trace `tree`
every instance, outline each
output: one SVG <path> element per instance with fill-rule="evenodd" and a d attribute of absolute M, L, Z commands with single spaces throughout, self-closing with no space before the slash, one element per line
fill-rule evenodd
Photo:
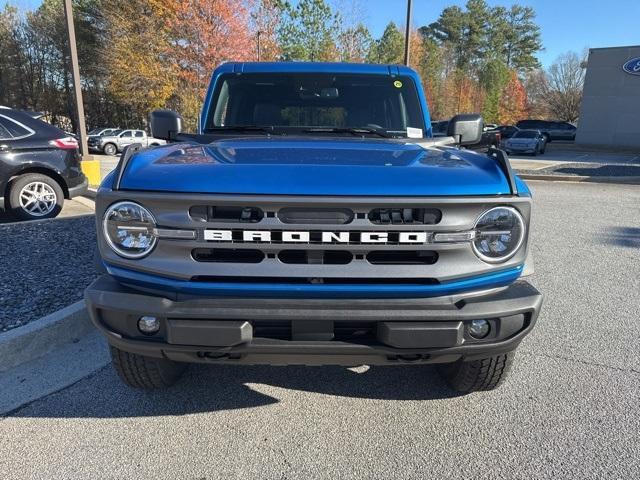
<path fill-rule="evenodd" d="M 519 79 L 516 71 L 512 70 L 509 75 L 509 78 L 505 86 L 500 100 L 498 116 L 499 122 L 503 124 L 514 124 L 523 119 L 528 117 L 526 92 L 522 84 Z"/>
<path fill-rule="evenodd" d="M 373 44 L 368 56 L 367 60 L 372 63 L 391 64 L 402 64 L 404 57 L 404 36 L 394 22 L 390 22 L 386 27 L 380 39 Z"/>
<path fill-rule="evenodd" d="M 169 56 L 177 68 L 179 80 L 176 95 L 180 110 L 188 129 L 195 129 L 200 108 L 211 73 L 220 63 L 231 60 L 242 61 L 255 60 L 255 47 L 254 38 L 248 28 L 250 20 L 250 11 L 241 4 L 232 0 L 173 0 L 172 5 L 173 11 L 169 16 Z"/>
<path fill-rule="evenodd" d="M 283 3 L 283 13 L 278 30 L 278 36 L 282 51 L 282 59 L 289 60 L 329 61 L 338 59 L 337 45 L 337 37 L 340 30 L 340 18 L 324 0 L 302 0 L 294 7 L 289 2 Z"/>
<path fill-rule="evenodd" d="M 281 56 L 282 52 L 278 40 L 278 27 L 280 23 L 283 9 L 282 1 L 278 0 L 258 0 L 251 12 L 251 29 L 256 40 L 256 54 L 257 52 L 258 35 L 260 43 L 260 61 L 275 61 Z"/>
<path fill-rule="evenodd" d="M 102 52 L 102 60 L 110 71 L 107 88 L 109 92 L 118 101 L 129 108 L 137 125 L 145 125 L 149 112 L 154 109 L 169 106 L 169 100 L 175 98 L 178 86 L 179 70 L 172 54 L 172 24 L 175 11 L 172 7 L 173 3 L 160 0 L 111 0 L 103 3 L 106 26 L 106 46 Z"/>
<path fill-rule="evenodd" d="M 531 118 L 541 119 L 545 119 L 550 117 L 549 107 L 546 94 L 548 87 L 546 75 L 545 71 L 541 69 L 537 69 L 526 72 L 523 83 L 525 89 L 527 93 L 527 108 Z"/>
<path fill-rule="evenodd" d="M 585 61 L 574 52 L 569 52 L 559 56 L 549 69 L 546 76 L 545 95 L 549 109 L 556 119 L 572 122 L 576 121 L 579 117 L 585 76 Z"/>
<path fill-rule="evenodd" d="M 486 93 L 484 104 L 482 110 L 482 114 L 485 121 L 489 123 L 498 123 L 499 121 L 501 99 L 505 88 L 510 78 L 510 72 L 505 63 L 498 59 L 494 59 L 487 62 L 481 71 L 479 78 L 480 84 Z"/>
<path fill-rule="evenodd" d="M 501 59 L 508 68 L 520 71 L 528 70 L 539 67 L 540 63 L 535 54 L 542 49 L 539 26 L 535 22 L 535 11 L 530 7 L 523 7 L 519 5 L 513 5 L 509 8 L 496 7 L 491 10 L 488 32 L 489 37 L 488 42 L 491 51 L 497 58 Z"/>
<path fill-rule="evenodd" d="M 370 50 L 373 41 L 370 33 L 367 27 L 361 23 L 345 29 L 338 35 L 338 46 L 341 61 L 348 62 L 353 62 L 360 63 L 365 61 Z"/>

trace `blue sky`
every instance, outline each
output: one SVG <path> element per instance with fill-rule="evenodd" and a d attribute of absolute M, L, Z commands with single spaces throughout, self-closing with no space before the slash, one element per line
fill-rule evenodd
<path fill-rule="evenodd" d="M 537 19 L 542 31 L 542 38 L 545 50 L 538 55 L 544 66 L 548 66 L 559 54 L 571 50 L 579 52 L 586 48 L 632 45 L 640 44 L 640 0 L 530 0 L 524 1 L 488 0 L 488 4 L 508 6 L 517 3 L 533 7 L 537 13 Z M 380 36 L 387 23 L 392 20 L 404 26 L 406 6 L 406 0 L 360 0 L 360 4 L 364 7 L 364 20 L 376 38 Z M 413 22 L 415 26 L 421 26 L 435 21 L 444 7 L 451 5 L 464 5 L 467 0 L 414 0 L 414 13 Z M 14 0 L 10 2 L 24 8 L 33 8 L 41 4 L 40 0 Z"/>

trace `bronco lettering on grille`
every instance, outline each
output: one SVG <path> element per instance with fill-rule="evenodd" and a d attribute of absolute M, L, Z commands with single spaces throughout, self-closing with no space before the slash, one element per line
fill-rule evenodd
<path fill-rule="evenodd" d="M 428 243 L 428 233 L 423 231 L 419 232 L 358 232 L 336 231 L 287 231 L 265 230 L 221 230 L 205 229 L 203 238 L 208 241 L 221 242 L 291 243 L 328 243 L 357 244 L 361 243 L 378 244 L 392 243 L 397 244 L 423 244 Z"/>

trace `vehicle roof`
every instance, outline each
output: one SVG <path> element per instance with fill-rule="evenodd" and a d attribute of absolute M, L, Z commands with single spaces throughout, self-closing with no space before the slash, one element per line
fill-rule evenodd
<path fill-rule="evenodd" d="M 363 74 L 410 75 L 416 72 L 409 67 L 402 65 L 376 64 L 329 62 L 228 62 L 219 66 L 216 70 L 237 73 L 263 73 L 271 72 L 294 73 L 330 73 Z"/>
<path fill-rule="evenodd" d="M 541 131 L 536 129 L 518 129 L 518 132 L 515 133 L 534 133 L 541 134 Z"/>

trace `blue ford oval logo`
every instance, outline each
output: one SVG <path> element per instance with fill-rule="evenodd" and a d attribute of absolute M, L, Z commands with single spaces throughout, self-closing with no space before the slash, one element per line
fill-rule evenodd
<path fill-rule="evenodd" d="M 638 57 L 630 60 L 626 62 L 623 66 L 623 70 L 628 73 L 634 75 L 640 75 L 640 57 Z"/>

